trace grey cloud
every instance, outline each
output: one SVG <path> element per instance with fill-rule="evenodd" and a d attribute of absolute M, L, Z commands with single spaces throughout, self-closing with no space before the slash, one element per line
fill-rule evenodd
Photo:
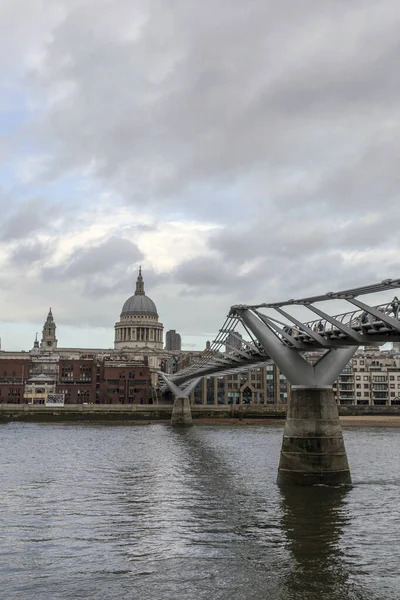
<path fill-rule="evenodd" d="M 121 298 L 125 299 L 134 294 L 136 287 L 136 282 L 138 270 L 130 265 L 119 264 L 98 276 L 85 278 L 84 283 L 84 292 L 88 297 L 95 298 L 103 298 L 107 296 L 113 296 L 118 297 L 121 302 Z M 156 274 L 153 270 L 146 268 L 142 268 L 145 282 L 145 290 L 146 294 L 159 293 L 163 285 L 169 282 L 170 278 L 169 274 Z"/>
<path fill-rule="evenodd" d="M 60 279 L 77 280 L 81 279 L 86 280 L 90 277 L 101 276 L 108 277 L 114 281 L 117 275 L 122 276 L 128 268 L 131 269 L 132 265 L 143 257 L 143 255 L 135 243 L 125 239 L 113 236 L 98 244 L 74 250 L 65 263 L 49 268 L 43 270 L 43 276 L 45 280 Z"/>
<path fill-rule="evenodd" d="M 175 279 L 184 285 L 182 297 L 192 296 L 200 300 L 199 304 L 218 295 L 220 304 L 223 299 L 226 312 L 231 304 L 244 303 L 251 304 L 276 301 L 290 298 L 303 297 L 349 288 L 380 280 L 393 273 L 395 267 L 399 273 L 400 262 L 384 265 L 377 263 L 371 265 L 368 259 L 354 263 L 345 260 L 339 252 L 335 251 L 324 254 L 317 253 L 296 261 L 289 261 L 279 256 L 267 257 L 243 274 L 221 259 L 219 262 L 207 259 L 192 261 L 183 264 L 175 271 Z M 210 306 L 217 300 L 212 299 Z"/>
<path fill-rule="evenodd" d="M 95 273 L 104 272 L 118 264 L 131 265 L 144 256 L 134 242 L 113 236 L 101 244 L 74 251 L 70 258 L 69 263 L 63 272 L 67 276 L 83 276 Z"/>
<path fill-rule="evenodd" d="M 158 303 L 161 318 L 175 325 L 174 318 L 191 332 L 194 313 L 199 328 L 213 329 L 230 303 L 249 302 L 317 293 L 399 275 L 400 268 L 392 252 L 400 254 L 398 193 L 400 114 L 397 104 L 400 88 L 398 68 L 400 15 L 397 0 L 365 0 L 326 2 L 307 0 L 277 3 L 270 0 L 223 0 L 213 3 L 178 0 L 172 4 L 156 0 L 125 0 L 88 2 L 59 0 L 57 18 L 39 19 L 16 32 L 29 30 L 29 48 L 41 58 L 25 77 L 26 92 L 40 99 L 40 117 L 33 111 L 27 133 L 51 158 L 47 173 L 32 184 L 44 186 L 66 175 L 88 171 L 87 183 L 111 191 L 110 197 L 121 197 L 136 210 L 158 219 L 158 231 L 170 219 L 218 221 L 223 227 L 207 238 L 205 255 L 180 263 L 172 274 L 149 271 L 145 276 L 146 288 Z M 63 265 L 42 271 L 41 285 L 69 304 L 62 318 L 103 324 L 134 289 L 135 264 L 145 259 L 133 242 L 114 238 L 73 253 Z M 4 217 L 0 236 L 14 243 L 54 226 L 45 205 L 27 204 Z M 28 260 L 42 251 L 28 245 L 15 250 L 14 260 Z M 88 227 L 87 214 L 81 219 L 79 209 L 74 209 L 72 222 Z M 128 230 L 132 241 L 145 229 L 139 227 Z M 96 202 L 94 195 L 82 197 L 87 204 Z M 40 35 L 32 46 L 35 31 Z"/>
<path fill-rule="evenodd" d="M 185 296 L 210 297 L 217 294 L 221 296 L 230 296 L 236 294 L 241 294 L 244 290 L 249 291 L 253 294 L 260 288 L 260 279 L 254 271 L 242 273 L 244 274 L 239 273 L 236 267 L 221 257 L 220 258 L 206 257 L 200 257 L 183 262 L 176 268 L 173 274 L 173 281 L 184 286 L 180 294 L 183 298 Z"/>
<path fill-rule="evenodd" d="M 398 223 L 400 219 L 400 208 L 384 204 L 369 210 L 369 206 L 361 207 L 356 215 L 348 217 L 340 212 L 331 215 L 317 209 L 311 214 L 302 215 L 301 209 L 293 214 L 277 216 L 265 216 L 255 221 L 219 230 L 213 234 L 210 240 L 210 247 L 220 253 L 224 261 L 239 266 L 250 260 L 263 258 L 284 263 L 288 261 L 303 262 L 313 256 L 326 255 L 338 251 L 362 253 L 373 249 L 377 252 L 392 247 L 398 247 L 399 242 Z"/>
<path fill-rule="evenodd" d="M 8 214 L 6 218 L 0 226 L 0 240 L 5 241 L 19 240 L 27 238 L 34 234 L 41 232 L 48 233 L 52 232 L 54 228 L 53 220 L 60 215 L 61 208 L 54 204 L 50 204 L 42 198 L 31 198 L 16 205 L 15 210 Z"/>
<path fill-rule="evenodd" d="M 96 174 L 118 187 L 130 202 L 160 203 L 160 193 L 169 205 L 185 203 L 186 210 L 196 212 L 206 207 L 218 210 L 218 187 L 272 164 L 271 178 L 279 179 L 281 165 L 325 172 L 328 179 L 335 174 L 336 155 L 347 148 L 350 124 L 355 147 L 373 148 L 380 136 L 367 113 L 373 103 L 378 119 L 388 108 L 396 114 L 393 100 L 398 96 L 400 81 L 396 74 L 399 51 L 397 40 L 399 18 L 394 2 L 372 3 L 354 2 L 343 17 L 344 3 L 330 5 L 314 2 L 290 3 L 291 19 L 287 19 L 287 7 L 259 0 L 244 4 L 238 1 L 217 3 L 211 20 L 207 3 L 177 2 L 172 13 L 167 5 L 154 1 L 132 4 L 121 0 L 112 6 L 105 2 L 81 6 L 79 10 L 67 10 L 67 18 L 54 32 L 53 40 L 49 42 L 43 68 L 35 75 L 37 83 L 50 93 L 59 86 L 70 84 L 72 95 L 55 103 L 45 117 L 44 125 L 50 138 L 61 141 L 61 150 L 53 165 L 54 173 L 94 160 Z M 130 40 L 125 32 L 127 15 L 144 12 L 145 16 L 139 35 Z M 197 204 L 190 192 L 192 186 L 207 183 L 215 196 Z M 349 166 L 358 162 L 356 157 L 347 161 Z M 108 18 L 113 26 L 106 28 Z"/>
<path fill-rule="evenodd" d="M 14 267 L 26 267 L 38 262 L 47 257 L 54 248 L 54 244 L 49 243 L 38 240 L 32 240 L 21 244 L 14 248 L 9 259 L 10 264 Z"/>

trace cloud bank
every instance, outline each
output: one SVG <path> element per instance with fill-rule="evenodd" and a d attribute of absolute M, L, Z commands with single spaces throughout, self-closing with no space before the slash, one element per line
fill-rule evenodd
<path fill-rule="evenodd" d="M 147 293 L 155 300 L 164 326 L 180 331 L 184 342 L 204 346 L 204 337 L 218 328 L 232 303 L 270 301 L 369 283 L 400 275 L 399 204 L 400 107 L 399 42 L 400 10 L 395 0 L 320 3 L 313 1 L 223 0 L 217 3 L 181 0 L 171 3 L 154 0 L 30 0 L 16 0 L 0 9 L 0 66 L 1 72 L 0 137 L 0 263 L 3 348 L 30 347 L 30 338 L 12 335 L 11 323 L 26 323 L 26 337 L 41 326 L 51 304 L 59 328 L 58 336 L 62 344 L 62 325 L 76 331 L 76 345 L 91 346 L 87 331 L 105 331 L 104 346 L 112 345 L 113 327 L 125 299 L 133 292 L 137 269 L 142 263 Z"/>

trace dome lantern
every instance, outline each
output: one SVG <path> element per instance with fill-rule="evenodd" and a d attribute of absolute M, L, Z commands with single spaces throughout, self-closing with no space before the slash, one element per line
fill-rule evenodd
<path fill-rule="evenodd" d="M 121 317 L 130 316 L 146 316 L 158 318 L 158 315 L 156 306 L 152 299 L 145 295 L 144 286 L 144 282 L 140 266 L 138 277 L 137 277 L 135 294 L 126 300 L 122 308 Z"/>
<path fill-rule="evenodd" d="M 144 287 L 144 283 L 141 271 L 141 265 L 139 268 L 139 272 L 136 283 L 136 288 L 135 295 L 145 295 Z"/>

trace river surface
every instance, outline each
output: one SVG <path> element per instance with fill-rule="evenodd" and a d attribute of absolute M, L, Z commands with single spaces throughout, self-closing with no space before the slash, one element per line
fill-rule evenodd
<path fill-rule="evenodd" d="M 279 424 L 231 426 L 196 426 L 186 431 L 159 424 L 144 426 L 122 425 L 0 424 L 0 600 L 50 599 L 227 600 L 398 600 L 400 596 L 400 428 L 345 428 L 344 434 L 354 485 L 350 488 L 324 488 L 281 490 L 275 484 L 283 427 Z"/>

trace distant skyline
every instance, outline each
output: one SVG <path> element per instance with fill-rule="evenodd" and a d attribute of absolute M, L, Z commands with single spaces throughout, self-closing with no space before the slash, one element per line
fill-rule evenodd
<path fill-rule="evenodd" d="M 138 264 L 142 264 L 147 294 L 155 301 L 165 329 L 180 332 L 184 349 L 200 349 L 215 335 L 232 303 L 253 303 L 314 294 L 400 277 L 400 217 L 398 159 L 400 155 L 399 58 L 400 4 L 395 0 L 360 0 L 323 3 L 316 0 L 263 0 L 210 2 L 142 0 L 14 0 L 0 6 L 0 334 L 3 350 L 30 349 L 51 305 L 61 346 L 113 347 L 113 328 L 125 300 L 134 292 Z"/>

